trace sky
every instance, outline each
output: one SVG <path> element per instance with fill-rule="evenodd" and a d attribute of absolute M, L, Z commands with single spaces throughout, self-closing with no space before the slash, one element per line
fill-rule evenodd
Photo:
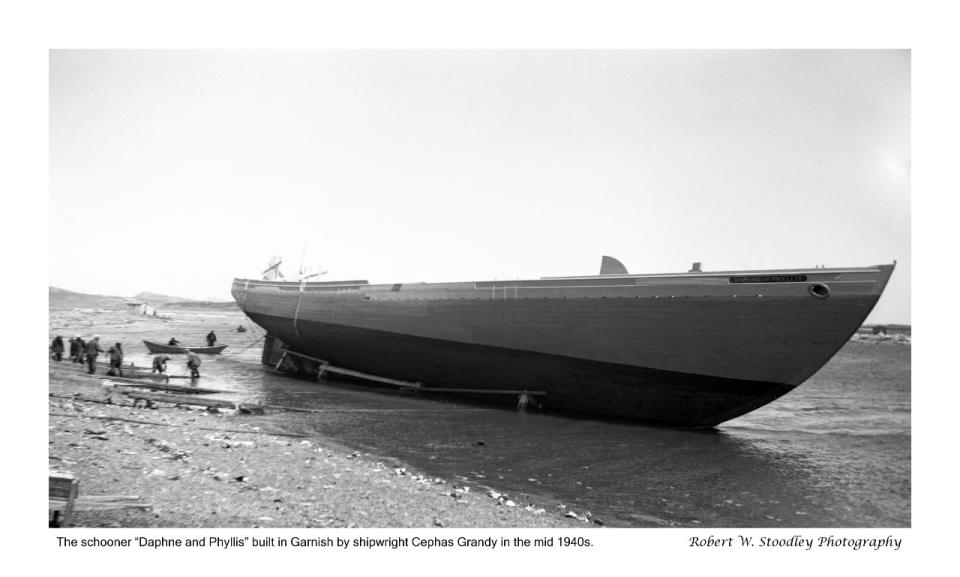
<path fill-rule="evenodd" d="M 601 255 L 616 256 L 633 273 L 682 272 L 699 260 L 706 271 L 899 263 L 869 322 L 910 322 L 910 52 L 906 50 L 694 51 L 622 50 L 169 51 L 165 50 L 52 50 L 49 57 L 50 203 L 50 285 L 82 292 L 128 296 L 145 291 L 188 297 L 228 299 L 234 277 L 258 278 L 271 256 L 282 256 L 288 275 L 303 266 L 328 271 L 325 279 L 366 279 L 372 282 L 463 281 L 598 273 Z M 83 258 L 79 246 L 98 248 L 95 258 Z"/>

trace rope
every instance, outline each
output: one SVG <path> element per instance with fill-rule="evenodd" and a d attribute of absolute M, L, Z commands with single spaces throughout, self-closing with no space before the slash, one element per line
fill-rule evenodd
<path fill-rule="evenodd" d="M 244 348 L 237 351 L 232 351 L 221 354 L 225 355 L 236 355 L 241 353 L 247 350 L 256 344 L 266 336 L 266 333 L 265 333 L 259 337 Z"/>

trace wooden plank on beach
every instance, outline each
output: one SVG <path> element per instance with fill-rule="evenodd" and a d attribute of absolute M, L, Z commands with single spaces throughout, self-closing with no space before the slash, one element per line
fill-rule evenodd
<path fill-rule="evenodd" d="M 170 403 L 180 405 L 188 405 L 201 406 L 213 408 L 223 408 L 234 409 L 257 412 L 262 411 L 263 407 L 261 405 L 216 399 L 211 399 L 192 396 L 170 394 L 168 393 L 153 393 L 131 390 L 125 390 L 121 393 L 133 399 L 139 399 L 157 402 Z"/>
<path fill-rule="evenodd" d="M 98 511 L 124 509 L 135 509 L 148 510 L 152 508 L 152 505 L 142 502 L 140 496 L 112 495 L 88 495 L 77 497 L 74 503 L 73 511 Z"/>
<path fill-rule="evenodd" d="M 127 383 L 148 388 L 159 385 L 155 381 L 149 382 L 149 383 L 143 380 L 139 380 L 134 378 L 103 375 L 88 375 L 103 380 L 115 381 L 118 383 Z M 171 387 L 183 387 L 182 385 L 167 385 Z M 185 388 L 194 388 L 192 387 L 184 387 Z M 215 392 L 221 392 L 220 390 Z"/>
<path fill-rule="evenodd" d="M 129 366 L 123 366 L 122 368 L 127 376 L 123 378 L 132 378 L 158 380 L 181 379 L 187 379 L 191 377 L 185 375 L 176 375 L 153 373 L 148 369 L 140 367 L 134 367 L 133 371 Z M 67 372 L 80 375 L 86 375 L 86 364 L 64 363 L 58 363 L 52 360 L 49 368 L 55 369 L 59 372 Z M 105 363 L 97 363 L 97 368 L 109 369 L 109 365 Z"/>
<path fill-rule="evenodd" d="M 199 387 L 180 385 L 152 383 L 142 383 L 112 382 L 116 377 L 102 378 L 105 383 L 110 383 L 117 387 L 141 388 L 161 391 L 176 392 L 188 394 L 210 394 L 225 393 L 230 391 L 203 388 Z"/>

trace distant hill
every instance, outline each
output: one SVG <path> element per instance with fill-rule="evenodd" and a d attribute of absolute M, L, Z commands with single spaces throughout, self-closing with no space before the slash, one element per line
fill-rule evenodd
<path fill-rule="evenodd" d="M 160 307 L 168 309 L 198 308 L 211 309 L 233 309 L 237 308 L 235 301 L 207 300 L 202 300 L 179 297 L 149 292 L 141 292 L 133 297 L 134 300 L 147 303 L 155 307 Z"/>
<path fill-rule="evenodd" d="M 95 295 L 75 292 L 55 287 L 49 287 L 49 301 L 50 305 L 59 308 L 114 308 L 123 306 L 132 299 L 117 296 Z"/>
<path fill-rule="evenodd" d="M 133 300 L 150 303 L 151 304 L 170 303 L 200 302 L 193 299 L 172 296 L 149 292 L 141 292 L 133 296 Z"/>
<path fill-rule="evenodd" d="M 238 308 L 234 301 L 208 301 L 191 299 L 149 292 L 142 292 L 132 297 L 125 297 L 87 294 L 67 290 L 55 287 L 49 287 L 49 298 L 50 306 L 57 308 L 117 308 L 124 307 L 128 303 L 147 303 L 155 308 L 172 309 L 187 309 L 192 308 L 226 310 L 234 310 Z"/>

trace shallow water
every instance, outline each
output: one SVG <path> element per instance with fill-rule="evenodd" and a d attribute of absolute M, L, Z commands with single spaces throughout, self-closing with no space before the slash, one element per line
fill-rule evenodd
<path fill-rule="evenodd" d="M 260 363 L 259 331 L 241 334 L 221 334 L 221 343 L 235 341 L 224 355 L 204 357 L 202 386 L 230 390 L 236 400 L 314 409 L 322 413 L 283 413 L 276 416 L 290 432 L 317 433 L 365 452 L 397 458 L 432 476 L 454 479 L 477 490 L 490 486 L 518 501 L 558 501 L 579 514 L 586 512 L 610 526 L 799 527 L 910 527 L 910 346 L 888 343 L 850 343 L 808 382 L 776 402 L 710 431 L 675 430 L 477 406 L 333 382 L 314 382 L 278 376 Z M 128 347 L 127 360 L 149 367 L 150 355 L 137 344 Z M 234 323 L 243 317 L 226 314 L 223 318 L 194 318 L 199 323 Z M 178 358 L 171 362 L 172 374 L 185 373 Z"/>

